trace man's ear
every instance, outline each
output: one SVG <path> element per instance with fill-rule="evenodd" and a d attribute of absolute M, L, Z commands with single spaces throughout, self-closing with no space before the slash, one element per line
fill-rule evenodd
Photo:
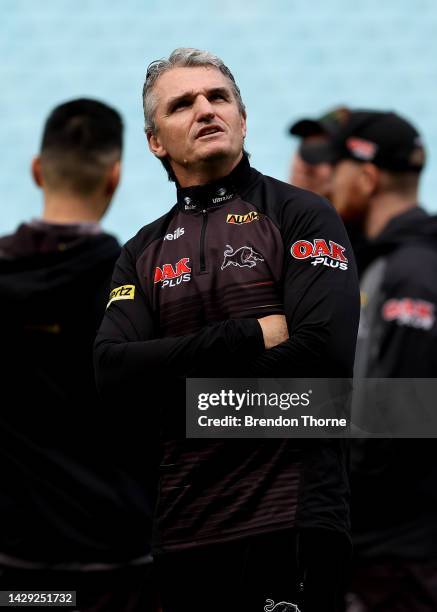
<path fill-rule="evenodd" d="M 40 156 L 36 156 L 32 159 L 31 166 L 31 171 L 32 177 L 36 185 L 40 188 L 42 188 L 43 184 L 43 177 L 42 173 L 41 160 Z"/>
<path fill-rule="evenodd" d="M 158 135 L 149 130 L 146 133 L 147 138 L 150 151 L 158 158 L 164 158 L 167 156 L 167 152 L 160 139 Z"/>
<path fill-rule="evenodd" d="M 245 111 L 244 110 L 241 114 L 241 121 L 243 137 L 244 138 L 246 137 L 247 129 L 247 115 Z"/>
<path fill-rule="evenodd" d="M 379 168 L 375 165 L 371 163 L 365 163 L 362 165 L 361 180 L 361 186 L 366 194 L 369 196 L 375 193 L 378 188 L 380 181 L 380 172 Z"/>
<path fill-rule="evenodd" d="M 122 161 L 118 160 L 110 167 L 106 181 L 105 190 L 105 195 L 112 197 L 119 183 L 121 174 L 121 162 Z"/>

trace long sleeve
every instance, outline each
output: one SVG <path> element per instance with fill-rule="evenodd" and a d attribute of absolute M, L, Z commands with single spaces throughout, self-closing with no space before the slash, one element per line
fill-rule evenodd
<path fill-rule="evenodd" d="M 387 266 L 373 321 L 372 337 L 374 348 L 369 358 L 366 376 L 378 378 L 391 378 L 434 377 L 437 370 L 437 328 L 436 323 L 437 295 L 433 273 L 435 262 L 435 256 L 416 247 L 401 252 L 392 257 Z"/>
<path fill-rule="evenodd" d="M 352 251 L 345 229 L 337 214 L 328 202 L 315 196 L 306 202 L 297 215 L 291 204 L 285 205 L 280 225 L 285 249 L 283 280 L 284 307 L 289 333 L 289 340 L 256 357 L 248 367 L 253 376 L 274 375 L 288 377 L 350 377 L 352 373 L 359 316 L 359 286 Z"/>

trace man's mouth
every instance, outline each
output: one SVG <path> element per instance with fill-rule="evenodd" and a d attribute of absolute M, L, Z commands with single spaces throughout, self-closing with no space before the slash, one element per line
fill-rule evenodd
<path fill-rule="evenodd" d="M 210 136 L 218 133 L 222 133 L 224 130 L 220 127 L 216 125 L 217 126 L 206 126 L 200 129 L 198 133 L 197 134 L 196 138 L 200 138 L 206 136 Z"/>

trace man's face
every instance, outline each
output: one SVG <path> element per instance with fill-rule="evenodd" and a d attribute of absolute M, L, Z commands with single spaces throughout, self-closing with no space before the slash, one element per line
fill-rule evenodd
<path fill-rule="evenodd" d="M 305 161 L 298 150 L 294 155 L 291 164 L 289 182 L 298 187 L 312 191 L 327 198 L 331 198 L 331 185 L 333 173 L 333 164 L 325 162 L 311 164 Z M 309 144 L 313 145 L 324 144 L 328 141 L 328 137 L 321 135 L 315 135 L 303 139 L 300 146 Z"/>
<path fill-rule="evenodd" d="M 160 158 L 168 158 L 177 176 L 181 171 L 188 174 L 213 161 L 222 159 L 227 160 L 237 159 L 241 154 L 246 133 L 246 119 L 240 112 L 229 81 L 219 70 L 211 66 L 203 67 L 176 67 L 161 75 L 154 86 L 153 93 L 157 102 L 155 116 L 156 134 L 148 134 L 149 146 L 152 152 Z"/>
<path fill-rule="evenodd" d="M 333 165 L 328 163 L 310 164 L 305 162 L 297 151 L 294 156 L 291 165 L 289 182 L 298 187 L 309 190 L 330 199 L 331 195 L 331 186 L 333 171 Z"/>
<path fill-rule="evenodd" d="M 350 160 L 342 160 L 336 164 L 333 177 L 332 186 L 332 201 L 337 211 L 345 221 L 360 221 L 365 217 L 372 191 L 372 186 L 365 171 L 365 166 L 363 163 Z"/>

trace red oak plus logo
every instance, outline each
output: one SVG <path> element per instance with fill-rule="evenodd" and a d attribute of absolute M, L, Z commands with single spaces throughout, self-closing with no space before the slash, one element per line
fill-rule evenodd
<path fill-rule="evenodd" d="M 337 268 L 343 270 L 348 270 L 348 259 L 344 254 L 346 248 L 329 239 L 329 244 L 323 239 L 316 239 L 311 242 L 306 240 L 299 240 L 294 243 L 290 250 L 292 256 L 296 259 L 303 260 L 312 258 L 311 265 L 315 266 L 322 265 L 332 268 Z"/>
<path fill-rule="evenodd" d="M 400 325 L 410 326 L 419 329 L 429 330 L 434 326 L 435 320 L 435 309 L 434 304 L 423 300 L 408 298 L 392 299 L 385 302 L 382 309 L 383 320 L 390 322 L 393 321 Z"/>
<path fill-rule="evenodd" d="M 191 280 L 191 268 L 189 264 L 190 260 L 189 258 L 181 258 L 175 265 L 171 264 L 165 264 L 160 267 L 159 266 L 155 268 L 154 279 L 154 284 L 161 283 L 161 288 L 170 287 L 175 287 L 183 282 L 187 282 Z"/>

